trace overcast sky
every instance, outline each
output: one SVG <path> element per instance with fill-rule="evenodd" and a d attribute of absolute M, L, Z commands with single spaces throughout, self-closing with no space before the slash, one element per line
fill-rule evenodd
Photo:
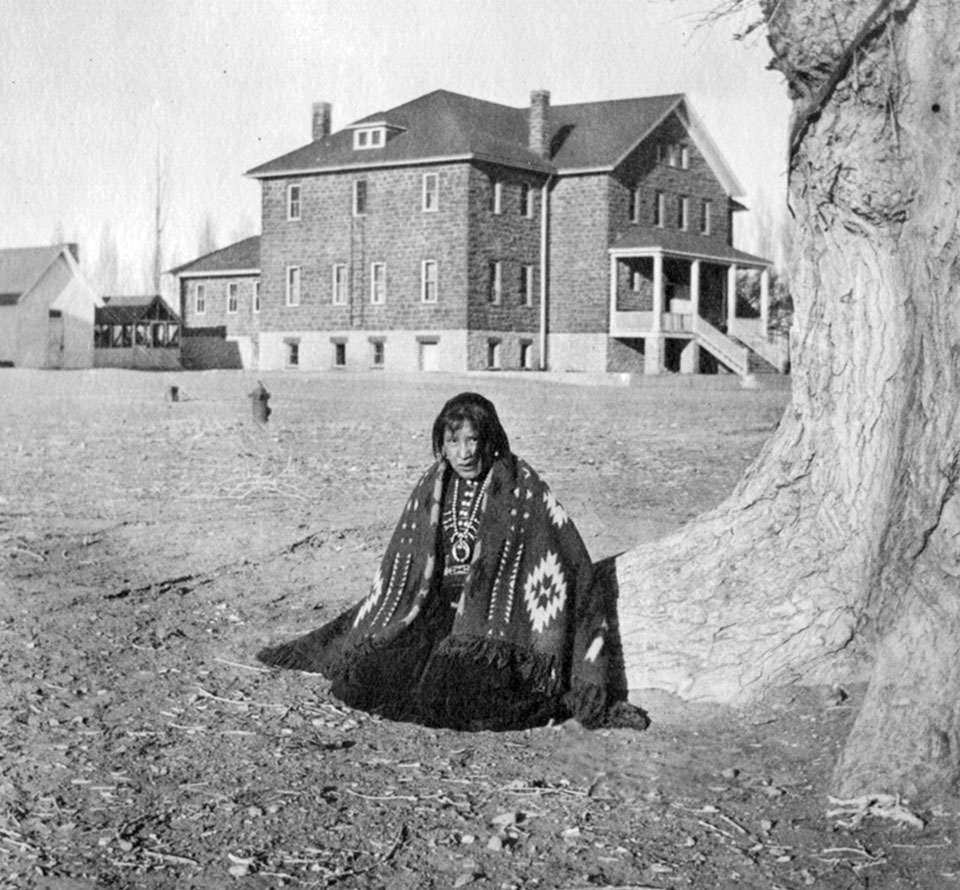
<path fill-rule="evenodd" d="M 684 91 L 744 187 L 747 205 L 781 215 L 785 199 L 785 142 L 789 109 L 782 77 L 765 69 L 771 55 L 762 37 L 736 43 L 731 35 L 746 22 L 742 16 L 701 28 L 704 12 L 719 4 L 718 0 L 183 0 L 0 0 L 0 248 L 48 244 L 58 227 L 79 245 L 86 268 L 95 266 L 103 226 L 110 225 L 120 251 L 124 291 L 142 291 L 151 235 L 157 153 L 168 174 L 165 266 L 195 258 L 205 218 L 211 218 L 220 247 L 242 234 L 259 231 L 259 184 L 243 175 L 248 169 L 309 142 L 311 103 L 320 100 L 332 102 L 333 129 L 440 88 L 517 107 L 527 106 L 531 89 L 548 89 L 553 105 Z M 759 246 L 749 224 L 738 231 L 738 245 L 749 250 Z"/>

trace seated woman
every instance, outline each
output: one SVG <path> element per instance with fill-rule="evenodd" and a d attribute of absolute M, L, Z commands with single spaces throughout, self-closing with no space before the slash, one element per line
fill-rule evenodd
<path fill-rule="evenodd" d="M 465 730 L 520 729 L 574 717 L 587 726 L 622 724 L 645 727 L 644 712 L 626 706 L 622 685 L 608 683 L 611 629 L 615 624 L 603 593 L 596 584 L 592 562 L 574 525 L 547 486 L 525 461 L 514 456 L 493 404 L 475 393 L 463 393 L 447 402 L 433 424 L 432 439 L 436 460 L 411 493 L 366 599 L 321 628 L 285 644 L 257 653 L 264 664 L 323 673 L 332 680 L 331 692 L 347 704 L 392 719 Z"/>

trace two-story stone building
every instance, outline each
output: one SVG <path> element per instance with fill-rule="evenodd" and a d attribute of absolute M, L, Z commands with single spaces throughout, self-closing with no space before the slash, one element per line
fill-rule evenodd
<path fill-rule="evenodd" d="M 259 282 L 258 311 L 245 319 L 223 314 L 227 330 L 257 368 L 522 369 L 658 372 L 666 368 L 695 372 L 720 364 L 742 374 L 748 370 L 748 348 L 764 351 L 768 261 L 732 247 L 732 221 L 742 189 L 682 94 L 551 107 L 547 91 L 534 91 L 528 108 L 513 108 L 440 90 L 331 132 L 329 103 L 314 104 L 311 143 L 248 171 L 262 186 L 262 228 L 257 269 L 240 270 Z M 201 259 L 180 269 L 181 306 L 186 326 L 208 323 L 195 310 L 214 291 Z M 737 319 L 735 277 L 745 267 L 763 273 L 761 319 Z M 231 305 L 217 289 L 217 304 Z"/>

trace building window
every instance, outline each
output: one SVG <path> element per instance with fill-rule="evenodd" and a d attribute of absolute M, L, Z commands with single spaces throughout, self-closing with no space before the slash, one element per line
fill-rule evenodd
<path fill-rule="evenodd" d="M 655 193 L 654 212 L 654 225 L 662 228 L 665 224 L 666 197 L 664 193 L 659 191 Z"/>
<path fill-rule="evenodd" d="M 381 262 L 376 262 L 371 264 L 370 271 L 370 300 L 372 304 L 380 305 L 385 302 L 386 288 L 386 275 L 385 264 Z"/>
<path fill-rule="evenodd" d="M 425 260 L 422 264 L 422 283 L 421 288 L 422 302 L 427 303 L 437 303 L 438 299 L 438 263 L 434 260 Z"/>
<path fill-rule="evenodd" d="M 679 160 L 679 146 L 676 144 L 670 144 L 667 148 L 667 162 L 670 167 L 677 167 Z"/>
<path fill-rule="evenodd" d="M 299 220 L 301 217 L 301 188 L 299 184 L 290 184 L 287 190 L 287 206 L 288 220 Z"/>
<path fill-rule="evenodd" d="M 367 211 L 367 180 L 356 180 L 353 184 L 353 215 L 358 216 L 365 215 Z"/>
<path fill-rule="evenodd" d="M 681 231 L 687 231 L 689 227 L 689 198 L 686 196 L 679 196 L 678 203 L 677 226 Z"/>
<path fill-rule="evenodd" d="M 684 144 L 680 146 L 680 165 L 682 169 L 689 169 L 690 155 L 689 147 Z"/>
<path fill-rule="evenodd" d="M 372 365 L 376 368 L 381 368 L 384 366 L 385 350 L 385 341 L 381 339 L 370 339 L 372 352 L 371 357 Z"/>
<path fill-rule="evenodd" d="M 334 367 L 346 367 L 346 342 L 342 340 L 334 341 Z"/>
<path fill-rule="evenodd" d="M 238 312 L 238 291 L 239 287 L 236 282 L 228 284 L 227 307 L 227 313 L 234 314 Z"/>
<path fill-rule="evenodd" d="M 286 305 L 291 307 L 300 305 L 301 286 L 301 270 L 299 266 L 292 266 L 287 267 L 286 278 Z"/>
<path fill-rule="evenodd" d="M 522 265 L 520 271 L 520 278 L 519 282 L 520 290 L 520 304 L 526 306 L 530 306 L 533 304 L 534 282 L 534 265 Z"/>
<path fill-rule="evenodd" d="M 528 183 L 522 183 L 520 187 L 520 212 L 523 217 L 531 218 L 533 214 L 532 190 Z"/>
<path fill-rule="evenodd" d="M 663 163 L 665 156 L 665 152 L 664 147 L 662 143 L 658 142 L 656 145 L 656 163 Z"/>
<path fill-rule="evenodd" d="M 701 204 L 700 228 L 701 234 L 707 235 L 711 235 L 711 224 L 712 202 L 708 200 L 704 200 Z"/>
<path fill-rule="evenodd" d="M 297 339 L 284 339 L 285 355 L 285 366 L 291 368 L 299 367 L 299 351 L 300 341 Z"/>
<path fill-rule="evenodd" d="M 490 211 L 495 214 L 502 214 L 502 203 L 503 183 L 498 180 L 494 179 L 491 182 L 490 205 Z"/>
<path fill-rule="evenodd" d="M 422 198 L 422 210 L 428 212 L 438 211 L 438 173 L 428 173 L 423 175 Z"/>
<path fill-rule="evenodd" d="M 205 286 L 202 284 L 197 284 L 195 288 L 195 314 L 200 315 L 205 314 Z"/>
<path fill-rule="evenodd" d="M 347 266 L 344 264 L 334 264 L 332 270 L 332 301 L 334 305 L 346 305 L 347 301 Z"/>
<path fill-rule="evenodd" d="M 628 212 L 628 218 L 631 223 L 639 223 L 640 219 L 640 211 L 641 201 L 640 190 L 638 186 L 632 186 L 629 191 Z"/>
<path fill-rule="evenodd" d="M 261 309 L 261 284 L 260 280 L 255 280 L 253 286 L 253 312 L 256 314 L 260 313 Z"/>
<path fill-rule="evenodd" d="M 519 365 L 521 369 L 532 369 L 533 365 L 533 346 L 532 341 L 526 340 L 521 340 L 519 346 Z"/>
<path fill-rule="evenodd" d="M 502 296 L 502 263 L 499 261 L 491 261 L 488 265 L 488 302 L 492 304 L 500 304 Z"/>
<path fill-rule="evenodd" d="M 385 126 L 361 128 L 354 131 L 354 149 L 375 149 L 383 146 L 385 142 Z"/>
<path fill-rule="evenodd" d="M 501 365 L 501 347 L 500 340 L 496 339 L 488 339 L 487 344 L 487 369 L 500 369 Z"/>

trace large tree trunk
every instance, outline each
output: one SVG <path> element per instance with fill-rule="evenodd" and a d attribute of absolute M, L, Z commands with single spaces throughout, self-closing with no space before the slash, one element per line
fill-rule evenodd
<path fill-rule="evenodd" d="M 665 688 L 684 697 L 741 702 L 785 681 L 835 682 L 870 674 L 870 690 L 835 775 L 836 792 L 846 795 L 883 791 L 917 794 L 940 789 L 960 776 L 960 426 L 960 191 L 960 5 L 947 0 L 845 2 L 830 0 L 781 0 L 768 6 L 768 31 L 777 65 L 790 80 L 796 105 L 790 169 L 793 250 L 790 278 L 795 303 L 793 400 L 774 436 L 727 502 L 670 538 L 630 552 L 618 560 L 621 624 L 629 686 Z"/>

